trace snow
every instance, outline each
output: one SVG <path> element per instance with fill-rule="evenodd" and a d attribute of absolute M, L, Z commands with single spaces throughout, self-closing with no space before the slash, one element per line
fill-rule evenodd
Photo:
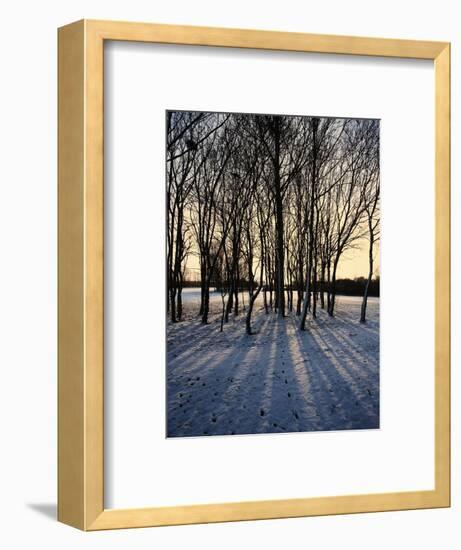
<path fill-rule="evenodd" d="M 275 314 L 265 314 L 260 297 L 255 305 L 252 321 L 254 335 L 246 336 L 244 328 L 245 312 L 229 321 L 220 333 L 220 293 L 212 293 L 210 297 L 211 312 L 209 325 L 201 325 L 197 316 L 200 299 L 200 289 L 186 289 L 183 296 L 184 320 L 175 324 L 167 323 L 167 437 L 174 437 L 363 429 L 379 429 L 379 298 L 368 298 L 367 323 L 359 323 L 361 297 L 337 296 L 335 317 L 331 318 L 319 307 L 317 320 L 308 316 L 307 331 L 301 332 L 297 329 L 298 319 L 293 313 L 279 320 Z"/>

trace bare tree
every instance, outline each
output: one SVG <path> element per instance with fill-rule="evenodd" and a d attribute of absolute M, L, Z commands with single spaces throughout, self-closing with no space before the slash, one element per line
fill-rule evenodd
<path fill-rule="evenodd" d="M 254 192 L 249 203 L 245 217 L 245 229 L 246 243 L 245 254 L 247 262 L 249 303 L 246 316 L 246 334 L 251 336 L 252 332 L 251 321 L 254 305 L 261 291 L 265 285 L 264 276 L 267 271 L 265 268 L 265 238 L 271 215 L 271 211 L 264 208 L 264 203 L 260 193 L 257 192 L 256 184 L 258 177 L 258 173 L 255 173 L 255 177 L 253 190 Z M 259 283 L 255 289 L 256 273 L 259 273 Z M 255 249 L 259 254 L 259 259 L 256 258 Z"/>
<path fill-rule="evenodd" d="M 301 171 L 307 160 L 307 150 L 302 146 L 305 142 L 304 119 L 300 117 L 290 117 L 258 115 L 256 121 L 260 140 L 270 160 L 271 169 L 269 175 L 266 179 L 268 183 L 268 188 L 273 197 L 276 241 L 275 246 L 276 300 L 278 316 L 285 317 L 285 259 L 284 236 L 284 201 L 289 185 Z"/>
<path fill-rule="evenodd" d="M 370 133 L 370 146 L 368 164 L 367 168 L 371 175 L 367 183 L 366 195 L 367 199 L 365 205 L 366 221 L 368 229 L 368 253 L 369 267 L 368 276 L 366 280 L 361 309 L 360 320 L 361 324 L 366 322 L 366 314 L 368 295 L 369 289 L 373 274 L 374 266 L 374 246 L 379 237 L 379 224 L 380 220 L 379 207 L 380 188 L 379 175 L 379 136 L 377 127 L 375 127 L 375 133 Z"/>
<path fill-rule="evenodd" d="M 201 114 L 184 112 L 174 113 L 168 111 L 167 116 L 167 252 L 167 275 L 169 295 L 168 307 L 172 323 L 181 320 L 182 310 L 182 300 L 181 296 L 184 266 L 190 247 L 188 236 L 189 228 L 185 215 L 185 210 L 189 195 L 193 185 L 195 176 L 194 165 L 196 150 L 192 149 L 187 144 L 194 140 L 196 126 L 205 116 Z"/>
<path fill-rule="evenodd" d="M 334 217 L 334 249 L 328 315 L 333 316 L 335 307 L 337 271 L 340 259 L 345 251 L 355 246 L 356 242 L 364 235 L 362 225 L 367 197 L 367 192 L 370 182 L 375 176 L 375 172 L 368 169 L 368 164 L 370 160 L 370 154 L 374 146 L 373 136 L 376 136 L 377 120 L 350 120 L 345 127 L 343 144 L 344 156 L 340 169 L 343 176 L 339 184 L 335 186 L 333 199 Z"/>
<path fill-rule="evenodd" d="M 257 298 L 262 295 L 263 310 L 267 315 L 274 311 L 279 318 L 294 314 L 300 317 L 299 329 L 305 330 L 307 315 L 315 319 L 318 313 L 318 301 L 330 316 L 334 315 L 338 269 L 347 250 L 355 249 L 366 236 L 369 242 L 369 274 L 364 290 L 361 319 L 365 320 L 367 299 L 373 274 L 373 247 L 379 237 L 379 126 L 377 121 L 367 120 L 187 112 L 167 113 L 167 242 L 168 306 L 170 321 L 177 322 L 182 316 L 182 291 L 188 258 L 198 258 L 201 293 L 199 316 L 203 324 L 208 324 L 210 308 L 210 289 L 215 285 L 221 296 L 221 331 L 233 315 L 238 317 L 247 290 L 245 330 L 250 335 L 252 316 Z"/>
<path fill-rule="evenodd" d="M 300 326 L 301 331 L 305 330 L 305 324 L 312 294 L 314 298 L 313 315 L 315 316 L 317 284 L 317 268 L 319 248 L 319 230 L 322 226 L 320 222 L 320 211 L 319 202 L 324 196 L 332 191 L 342 180 L 344 175 L 339 168 L 341 161 L 340 146 L 346 122 L 333 119 L 320 119 L 315 117 L 308 120 L 312 138 L 310 148 L 309 160 L 305 174 L 305 179 L 307 180 L 308 196 L 305 206 L 305 213 L 304 218 L 307 225 L 306 230 L 308 236 L 307 241 L 307 265 L 305 279 L 305 291 Z"/>

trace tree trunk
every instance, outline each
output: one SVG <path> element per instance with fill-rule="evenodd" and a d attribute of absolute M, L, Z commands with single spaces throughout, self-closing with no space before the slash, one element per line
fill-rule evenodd
<path fill-rule="evenodd" d="M 309 307 L 310 287 L 310 269 L 308 269 L 306 276 L 307 277 L 306 282 L 306 286 L 304 299 L 301 319 L 300 326 L 300 330 L 303 331 L 305 330 L 305 325 L 307 316 L 307 312 Z"/>
<path fill-rule="evenodd" d="M 317 300 L 317 269 L 314 265 L 313 274 L 312 297 L 312 314 L 313 318 L 316 318 Z"/>
<path fill-rule="evenodd" d="M 220 332 L 223 332 L 223 328 L 225 317 L 225 313 L 227 309 L 226 305 L 225 304 L 225 296 L 221 291 L 222 306 L 222 310 L 220 328 Z"/>
<path fill-rule="evenodd" d="M 319 286 L 320 300 L 321 309 L 325 309 L 324 286 L 325 287 L 324 283 L 325 271 L 325 266 L 323 262 L 322 261 L 321 272 L 320 282 Z"/>
<path fill-rule="evenodd" d="M 229 287 L 229 294 L 226 307 L 225 310 L 225 314 L 224 321 L 227 323 L 229 319 L 229 314 L 231 313 L 233 306 L 234 286 L 234 281 L 232 280 Z"/>
<path fill-rule="evenodd" d="M 280 172 L 280 121 L 277 119 L 274 120 L 274 159 L 273 157 L 274 173 L 275 202 L 276 210 L 276 254 L 277 284 L 276 288 L 277 298 L 277 311 L 280 318 L 285 316 L 284 276 L 284 229 L 282 195 Z"/>
<path fill-rule="evenodd" d="M 174 287 L 170 288 L 170 316 L 172 324 L 177 322 L 176 311 L 176 289 L 177 288 Z"/>
<path fill-rule="evenodd" d="M 361 311 L 360 322 L 365 324 L 366 320 L 366 312 L 368 295 L 369 287 L 371 282 L 373 271 L 373 247 L 374 241 L 372 232 L 371 230 L 369 249 L 369 272 L 364 291 L 363 299 L 361 307 Z"/>
<path fill-rule="evenodd" d="M 334 314 L 335 301 L 336 293 L 336 277 L 337 267 L 339 259 L 339 257 L 337 257 L 334 262 L 332 278 L 331 285 L 331 290 L 330 303 L 328 311 L 328 315 L 332 317 Z"/>
<path fill-rule="evenodd" d="M 317 180 L 317 132 L 319 121 L 319 119 L 315 118 L 312 121 L 313 138 L 312 153 L 312 166 L 311 189 L 309 215 L 309 231 L 308 254 L 308 268 L 306 276 L 306 287 L 303 307 L 303 311 L 300 326 L 300 330 L 304 332 L 307 313 L 310 303 L 312 269 L 314 248 L 314 217 L 315 195 Z"/>
<path fill-rule="evenodd" d="M 201 296 L 200 303 L 199 316 L 203 316 L 204 305 L 205 295 L 206 275 L 206 271 L 205 267 L 202 262 L 200 267 L 201 285 L 200 283 L 201 291 Z"/>
<path fill-rule="evenodd" d="M 177 320 L 180 321 L 182 320 L 182 287 L 179 287 L 177 291 Z"/>
<path fill-rule="evenodd" d="M 298 287 L 297 294 L 297 295 L 296 315 L 299 316 L 300 316 L 301 312 L 301 306 L 303 298 L 303 296 L 302 289 L 301 291 Z"/>
<path fill-rule="evenodd" d="M 262 286 L 259 286 L 259 287 L 256 292 L 251 295 L 250 299 L 247 313 L 246 318 L 246 334 L 248 335 L 252 335 L 251 322 L 251 317 L 253 309 L 254 304 L 261 290 Z"/>
<path fill-rule="evenodd" d="M 234 291 L 234 315 L 236 318 L 239 314 L 239 292 L 238 279 Z"/>
<path fill-rule="evenodd" d="M 298 277 L 297 284 L 297 300 L 296 315 L 300 317 L 303 297 L 303 274 L 302 259 L 300 258 L 298 259 L 299 265 Z"/>
<path fill-rule="evenodd" d="M 209 283 L 207 282 L 204 289 L 203 306 L 203 310 L 201 322 L 203 324 L 208 324 L 209 304 Z"/>

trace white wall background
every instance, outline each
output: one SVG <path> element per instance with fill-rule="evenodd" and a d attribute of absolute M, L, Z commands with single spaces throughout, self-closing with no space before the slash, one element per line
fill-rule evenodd
<path fill-rule="evenodd" d="M 453 549 L 458 547 L 461 501 L 459 493 L 461 460 L 459 378 L 456 367 L 460 360 L 459 345 L 453 351 L 453 507 L 449 510 L 437 510 L 314 518 L 84 534 L 55 522 L 56 418 L 56 27 L 83 17 L 338 34 L 343 34 L 452 41 L 453 51 L 453 281 L 459 278 L 460 223 L 456 215 L 460 206 L 459 177 L 460 119 L 457 98 L 460 92 L 460 62 L 458 56 L 461 44 L 457 3 L 449 0 L 439 0 L 435 10 L 433 2 L 390 0 L 384 3 L 359 0 L 321 2 L 286 0 L 215 2 L 210 0 L 149 2 L 145 0 L 83 0 L 28 2 L 19 0 L 2 7 L 0 110 L 0 266 L 0 361 L 2 376 L 0 386 L 1 443 L 0 448 L 0 544 L 6 548 L 181 548 L 291 547 L 374 549 L 397 547 Z M 453 341 L 460 329 L 459 302 L 459 285 L 453 284 Z"/>

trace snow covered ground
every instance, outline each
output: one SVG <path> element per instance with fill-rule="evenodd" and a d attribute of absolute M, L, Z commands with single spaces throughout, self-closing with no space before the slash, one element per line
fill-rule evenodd
<path fill-rule="evenodd" d="M 246 434 L 379 428 L 379 298 L 368 299 L 367 324 L 359 324 L 361 297 L 338 296 L 336 316 L 331 318 L 320 308 L 316 321 L 309 317 L 306 331 L 302 333 L 297 328 L 297 318 L 293 315 L 279 321 L 275 314 L 266 315 L 259 298 L 255 306 L 252 325 L 256 335 L 246 336 L 244 328 L 244 314 L 229 321 L 220 334 L 220 294 L 212 293 L 210 324 L 206 326 L 200 324 L 197 316 L 200 294 L 198 289 L 186 289 L 184 293 L 184 321 L 167 327 L 167 437 Z"/>

